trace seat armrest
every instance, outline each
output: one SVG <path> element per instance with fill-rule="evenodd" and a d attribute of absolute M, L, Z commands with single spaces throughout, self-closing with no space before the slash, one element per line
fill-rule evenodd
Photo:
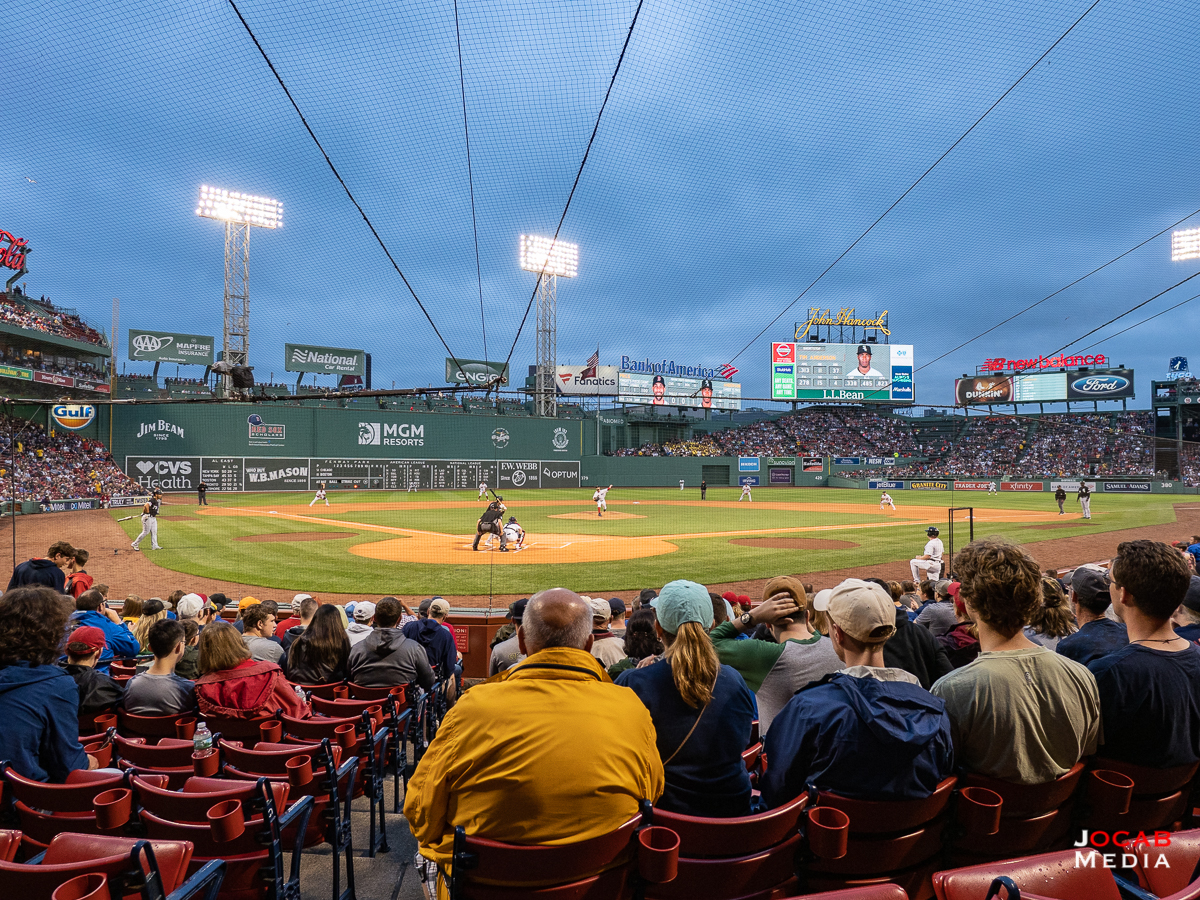
<path fill-rule="evenodd" d="M 225 876 L 226 862 L 220 859 L 213 859 L 204 864 L 199 870 L 168 896 L 168 900 L 216 900 Z"/>

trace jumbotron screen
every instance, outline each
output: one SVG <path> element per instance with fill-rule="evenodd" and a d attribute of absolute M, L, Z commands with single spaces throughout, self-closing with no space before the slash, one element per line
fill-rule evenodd
<path fill-rule="evenodd" d="M 914 398 L 913 383 L 914 357 L 912 345 L 890 344 L 779 343 L 772 343 L 772 399 L 779 401 L 861 402 L 911 404 Z"/>
<path fill-rule="evenodd" d="M 618 402 L 624 404 L 652 405 L 700 409 L 705 408 L 731 410 L 741 410 L 741 384 L 722 380 L 645 374 L 621 371 L 618 375 Z"/>

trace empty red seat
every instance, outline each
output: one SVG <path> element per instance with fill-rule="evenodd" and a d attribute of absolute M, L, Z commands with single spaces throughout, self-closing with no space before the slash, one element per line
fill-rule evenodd
<path fill-rule="evenodd" d="M 167 716 L 140 716 L 131 714 L 122 709 L 117 709 L 118 733 L 128 738 L 147 738 L 151 743 L 161 738 L 180 738 L 179 727 L 181 723 L 198 720 L 197 713 L 189 712 Z"/>
<path fill-rule="evenodd" d="M 1151 846 L 1135 849 L 1134 854 L 1137 858 L 1136 872 L 1141 885 L 1155 895 L 1163 897 L 1182 891 L 1200 880 L 1200 830 L 1171 832 L 1169 846 Z M 1160 854 L 1165 858 L 1167 866 L 1158 865 Z"/>
<path fill-rule="evenodd" d="M 1074 849 L 978 865 L 934 873 L 932 884 L 937 900 L 983 900 L 997 875 L 1009 876 L 1021 891 L 1056 900 L 1121 900 L 1121 894 L 1111 872 L 1098 863 L 1095 867 L 1077 866 Z"/>
<path fill-rule="evenodd" d="M 96 795 L 127 786 L 124 775 L 107 772 L 79 770 L 70 772 L 64 784 L 49 784 L 25 778 L 5 763 L 0 763 L 0 774 L 15 800 L 15 805 L 25 842 L 44 849 L 59 832 L 71 832 L 94 835 L 99 834 L 93 804 Z"/>
<path fill-rule="evenodd" d="M 63 883 L 81 874 L 104 873 L 112 883 L 111 895 L 116 898 L 135 893 L 131 886 L 145 880 L 146 875 L 156 871 L 164 892 L 173 892 L 183 884 L 192 855 L 192 845 L 185 841 L 144 841 L 131 838 L 100 835 L 67 834 L 55 835 L 38 864 L 24 864 L 0 859 L 0 897 L 45 900 Z M 122 890 L 122 885 L 127 885 L 132 889 Z"/>
<path fill-rule="evenodd" d="M 829 892 L 802 895 L 801 897 L 787 898 L 787 900 L 909 900 L 909 895 L 900 886 L 890 883 L 850 888 Z"/>
<path fill-rule="evenodd" d="M 160 739 L 158 743 L 153 745 L 145 743 L 145 738 L 125 738 L 118 735 L 113 738 L 117 766 L 122 769 L 148 773 L 152 772 L 168 776 L 171 788 L 179 788 L 194 772 L 193 755 L 194 742 L 172 737 Z"/>

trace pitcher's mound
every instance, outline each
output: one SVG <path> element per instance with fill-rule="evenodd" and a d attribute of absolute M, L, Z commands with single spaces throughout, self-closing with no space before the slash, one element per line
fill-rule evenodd
<path fill-rule="evenodd" d="M 595 514 L 588 512 L 576 512 L 564 514 L 558 514 L 549 516 L 547 518 L 580 520 L 601 519 L 622 519 L 645 518 L 646 516 L 621 512 L 613 510 L 605 512 L 603 516 L 599 517 Z"/>
<path fill-rule="evenodd" d="M 857 547 L 861 545 L 849 541 L 822 539 L 794 538 L 749 538 L 731 540 L 729 543 L 741 546 L 776 549 L 844 549 Z"/>
<path fill-rule="evenodd" d="M 293 532 L 289 533 L 277 533 L 250 535 L 237 537 L 233 540 L 247 542 L 298 542 L 341 539 L 358 536 L 353 532 Z"/>

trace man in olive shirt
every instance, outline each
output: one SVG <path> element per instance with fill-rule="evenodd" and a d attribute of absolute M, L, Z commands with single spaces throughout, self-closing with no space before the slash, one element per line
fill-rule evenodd
<path fill-rule="evenodd" d="M 930 692 L 946 701 L 957 759 L 966 771 L 1010 782 L 1033 785 L 1051 781 L 1066 773 L 1081 757 L 1095 753 L 1099 734 L 1100 708 L 1096 680 L 1086 667 L 1031 642 L 1022 629 L 1042 600 L 1041 577 L 1038 565 L 1021 547 L 998 538 L 971 542 L 956 559 L 956 573 L 960 578 L 960 597 L 978 628 L 981 652 L 975 661 L 937 680 Z"/>

